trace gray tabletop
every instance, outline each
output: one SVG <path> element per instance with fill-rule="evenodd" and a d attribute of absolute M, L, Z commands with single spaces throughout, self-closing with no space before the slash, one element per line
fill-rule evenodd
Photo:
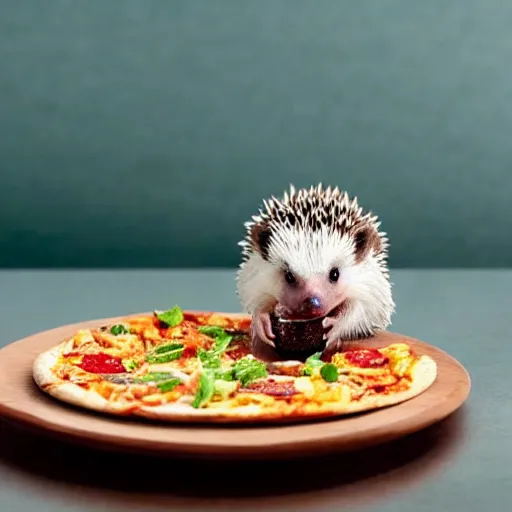
<path fill-rule="evenodd" d="M 158 510 L 211 509 L 340 510 L 353 506 L 361 510 L 430 512 L 461 509 L 466 511 L 507 510 L 512 498 L 512 403 L 510 390 L 512 351 L 509 326 L 512 271 L 394 271 L 392 275 L 397 311 L 391 329 L 433 343 L 459 360 L 468 369 L 473 382 L 469 399 L 459 412 L 432 428 L 404 440 L 356 454 L 309 461 L 303 466 L 308 474 L 297 472 L 297 463 L 219 465 L 173 461 L 98 452 L 51 441 L 0 421 L 0 510 L 51 512 L 98 510 Z M 234 271 L 0 271 L 0 346 L 36 332 L 72 322 L 168 307 L 177 303 L 184 308 L 240 311 L 234 288 Z M 143 477 L 137 468 L 145 468 Z"/>

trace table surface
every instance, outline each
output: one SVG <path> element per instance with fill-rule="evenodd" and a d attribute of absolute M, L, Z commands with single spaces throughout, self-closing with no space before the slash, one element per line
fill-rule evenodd
<path fill-rule="evenodd" d="M 505 510 L 512 497 L 512 402 L 509 387 L 512 346 L 509 329 L 512 271 L 458 270 L 396 270 L 391 272 L 397 309 L 391 329 L 436 345 L 458 359 L 470 373 L 473 385 L 469 399 L 459 411 L 440 424 L 408 438 L 364 452 L 309 460 L 298 469 L 296 462 L 218 464 L 168 460 L 95 451 L 50 440 L 0 421 L 0 510 L 51 512 L 71 511 L 164 510 L 334 510 L 351 509 L 386 512 L 448 510 L 460 508 L 466 511 Z M 185 309 L 240 311 L 234 287 L 234 271 L 147 271 L 0 271 L 0 347 L 31 334 L 68 323 L 165 308 L 177 303 Z"/>

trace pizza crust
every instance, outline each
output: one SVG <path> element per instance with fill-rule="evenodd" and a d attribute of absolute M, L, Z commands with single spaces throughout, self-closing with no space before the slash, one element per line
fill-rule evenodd
<path fill-rule="evenodd" d="M 130 402 L 112 403 L 93 390 L 88 390 L 75 383 L 60 381 L 50 369 L 58 362 L 64 343 L 57 347 L 42 354 L 35 359 L 33 366 L 33 377 L 37 385 L 44 391 L 56 399 L 78 407 L 109 414 L 138 416 L 161 421 L 174 422 L 242 423 L 267 422 L 285 422 L 341 416 L 379 409 L 399 404 L 415 397 L 427 390 L 435 382 L 437 375 L 437 365 L 431 357 L 424 355 L 420 356 L 412 371 L 412 382 L 408 390 L 385 395 L 365 396 L 358 401 L 349 403 L 331 402 L 320 404 L 287 403 L 278 401 L 275 407 L 264 407 L 257 404 L 239 405 L 235 408 L 208 408 L 194 409 L 188 403 L 178 402 L 155 406 L 137 405 Z"/>

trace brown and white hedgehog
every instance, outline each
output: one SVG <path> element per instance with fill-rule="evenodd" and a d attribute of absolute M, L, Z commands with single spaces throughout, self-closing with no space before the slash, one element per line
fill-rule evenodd
<path fill-rule="evenodd" d="M 242 261 L 236 277 L 238 296 L 245 311 L 252 315 L 252 337 L 253 347 L 262 342 L 273 347 L 275 335 L 272 328 L 271 313 L 294 320 L 323 319 L 322 324 L 325 330 L 326 350 L 341 350 L 343 341 L 366 338 L 387 327 L 395 310 L 387 266 L 388 244 L 386 233 L 379 231 L 380 223 L 377 217 L 361 208 L 356 197 L 352 198 L 338 188 L 325 188 L 321 185 L 296 191 L 292 185 L 282 199 L 271 198 L 263 202 L 264 208 L 246 224 L 246 236 L 239 244 L 242 248 Z"/>

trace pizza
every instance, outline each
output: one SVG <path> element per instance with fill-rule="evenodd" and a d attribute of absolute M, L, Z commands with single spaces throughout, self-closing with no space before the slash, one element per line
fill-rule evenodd
<path fill-rule="evenodd" d="M 115 415 L 143 417 L 166 421 L 253 422 L 288 420 L 339 416 L 391 406 L 416 397 L 432 385 L 436 378 L 437 365 L 431 357 L 414 353 L 409 345 L 402 343 L 389 344 L 381 348 L 351 348 L 324 358 L 321 353 L 314 353 L 303 361 L 286 360 L 269 362 L 256 358 L 250 351 L 250 316 L 209 312 L 187 312 L 176 306 L 168 310 L 123 317 L 111 323 L 90 328 L 80 329 L 51 349 L 40 354 L 33 363 L 33 377 L 39 388 L 56 399 L 86 409 Z"/>

